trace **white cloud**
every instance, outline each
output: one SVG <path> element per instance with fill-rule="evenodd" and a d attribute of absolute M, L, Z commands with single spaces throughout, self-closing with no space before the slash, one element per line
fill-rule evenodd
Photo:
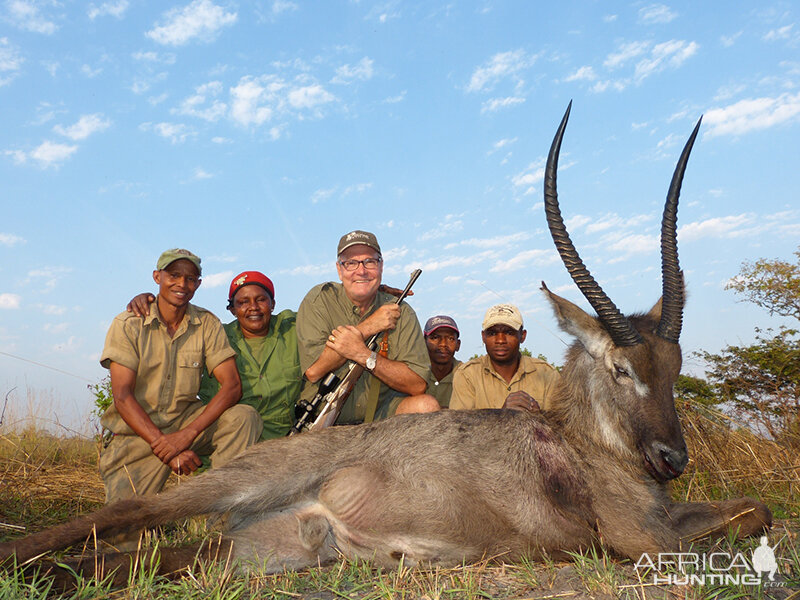
<path fill-rule="evenodd" d="M 741 135 L 748 132 L 761 130 L 797 120 L 800 113 L 800 93 L 794 94 L 786 93 L 774 98 L 766 97 L 742 100 L 726 107 L 714 108 L 706 112 L 703 119 L 704 125 L 707 129 L 705 135 L 709 137 L 725 135 Z"/>
<path fill-rule="evenodd" d="M 352 66 L 348 64 L 342 65 L 336 69 L 336 73 L 332 81 L 334 83 L 348 83 L 355 80 L 368 80 L 372 78 L 373 74 L 373 65 L 374 61 L 367 57 L 363 57 L 357 64 Z"/>
<path fill-rule="evenodd" d="M 492 153 L 512 144 L 516 142 L 519 139 L 516 137 L 512 138 L 506 138 L 499 140 L 493 144 L 491 153 Z"/>
<path fill-rule="evenodd" d="M 212 174 L 207 172 L 200 167 L 196 167 L 193 174 L 193 180 L 203 180 L 212 178 L 215 176 Z"/>
<path fill-rule="evenodd" d="M 763 39 L 766 41 L 775 41 L 786 40 L 791 39 L 792 35 L 792 30 L 795 24 L 791 24 L 779 28 L 771 30 L 764 35 Z"/>
<path fill-rule="evenodd" d="M 348 196 L 352 194 L 361 194 L 372 188 L 373 183 L 359 183 L 347 186 L 342 193 L 342 197 Z"/>
<path fill-rule="evenodd" d="M 526 169 L 516 175 L 512 176 L 511 180 L 514 186 L 518 188 L 525 188 L 524 193 L 527 194 L 533 193 L 535 190 L 534 186 L 541 182 L 544 176 L 545 162 L 543 158 L 528 165 Z"/>
<path fill-rule="evenodd" d="M 678 16 L 670 8 L 662 4 L 652 4 L 639 9 L 639 22 L 646 25 L 655 24 L 661 24 L 668 23 L 675 19 Z"/>
<path fill-rule="evenodd" d="M 297 3 L 287 0 L 274 0 L 272 7 L 272 14 L 277 15 L 289 11 L 296 11 L 299 7 Z"/>
<path fill-rule="evenodd" d="M 43 268 L 30 270 L 27 274 L 26 278 L 23 283 L 26 285 L 38 280 L 42 280 L 46 290 L 52 290 L 63 277 L 72 271 L 72 269 L 68 267 L 45 267 Z"/>
<path fill-rule="evenodd" d="M 21 296 L 16 294 L 8 293 L 0 293 L 0 309 L 19 309 L 21 301 Z"/>
<path fill-rule="evenodd" d="M 328 199 L 336 192 L 337 188 L 336 187 L 332 188 L 324 189 L 319 189 L 313 192 L 311 199 L 312 203 L 315 204 Z"/>
<path fill-rule="evenodd" d="M 0 233 L 0 245 L 11 247 L 16 246 L 14 245 L 25 243 L 26 241 L 25 239 L 19 236 L 12 234 L 4 233 Z"/>
<path fill-rule="evenodd" d="M 40 13 L 39 3 L 34 0 L 6 0 L 6 6 L 8 18 L 14 25 L 23 30 L 47 35 L 51 35 L 57 31 L 58 26 L 47 17 Z"/>
<path fill-rule="evenodd" d="M 223 92 L 222 82 L 217 81 L 213 81 L 197 87 L 194 95 L 187 98 L 182 102 L 179 108 L 172 111 L 177 114 L 196 117 L 211 122 L 215 122 L 221 118 L 226 114 L 228 108 L 226 103 L 216 98 Z"/>
<path fill-rule="evenodd" d="M 61 306 L 53 305 L 42 305 L 40 304 L 36 307 L 41 309 L 44 314 L 58 316 L 66 313 L 66 308 Z"/>
<path fill-rule="evenodd" d="M 0 78 L 0 86 L 4 85 L 10 82 L 16 74 L 24 61 L 17 47 L 11 44 L 7 37 L 0 38 L 0 72 L 13 74 L 9 77 Z"/>
<path fill-rule="evenodd" d="M 325 104 L 334 100 L 334 96 L 328 92 L 320 84 L 315 84 L 294 89 L 289 92 L 287 97 L 289 102 L 292 107 L 300 109 L 306 109 L 315 107 L 321 104 Z"/>
<path fill-rule="evenodd" d="M 384 99 L 383 102 L 387 104 L 393 104 L 401 102 L 405 99 L 407 93 L 404 89 L 400 94 Z"/>
<path fill-rule="evenodd" d="M 213 288 L 230 285 L 229 284 L 235 273 L 232 271 L 222 271 L 224 272 L 204 275 L 202 278 L 202 284 L 204 288 Z"/>
<path fill-rule="evenodd" d="M 618 17 L 618 15 L 614 14 L 609 14 L 602 17 L 603 22 L 610 23 L 617 21 Z"/>
<path fill-rule="evenodd" d="M 565 78 L 565 81 L 569 82 L 574 81 L 593 81 L 597 79 L 597 75 L 596 74 L 591 66 L 582 66 L 573 73 Z"/>
<path fill-rule="evenodd" d="M 519 104 L 524 103 L 526 99 L 519 97 L 507 97 L 505 98 L 496 98 L 483 102 L 481 109 L 481 113 L 494 112 L 498 110 Z"/>
<path fill-rule="evenodd" d="M 325 104 L 335 101 L 337 99 L 318 83 L 309 83 L 308 77 L 304 75 L 298 78 L 295 83 L 290 83 L 275 75 L 266 75 L 259 77 L 247 76 L 242 78 L 239 84 L 231 88 L 230 117 L 241 126 L 259 126 L 271 120 L 277 115 L 290 115 L 295 113 L 298 118 L 302 118 L 298 111 L 312 111 L 315 116 L 321 116 L 320 108 Z M 280 135 L 280 128 L 273 128 L 271 134 L 274 140 Z"/>
<path fill-rule="evenodd" d="M 217 36 L 222 28 L 234 24 L 238 18 L 236 12 L 226 12 L 224 8 L 216 5 L 210 0 L 195 0 L 183 8 L 175 8 L 164 13 L 161 24 L 157 25 L 145 34 L 149 38 L 160 44 L 179 46 L 187 43 L 196 37 L 206 41 L 213 41 Z"/>
<path fill-rule="evenodd" d="M 160 123 L 143 123 L 140 127 L 141 130 L 148 131 L 152 130 L 162 137 L 169 140 L 173 144 L 184 143 L 188 137 L 196 135 L 194 131 L 185 125 L 174 123 L 162 122 Z"/>
<path fill-rule="evenodd" d="M 111 16 L 117 19 L 121 19 L 123 17 L 129 6 L 128 0 L 119 0 L 112 2 L 105 2 L 98 6 L 92 3 L 89 7 L 87 14 L 91 21 L 99 17 L 106 16 Z"/>
<path fill-rule="evenodd" d="M 98 67 L 99 68 L 92 68 L 89 64 L 85 64 L 81 66 L 81 73 L 90 79 L 96 77 L 102 73 L 103 69 Z"/>
<path fill-rule="evenodd" d="M 463 230 L 464 224 L 460 218 L 454 215 L 447 215 L 442 223 L 435 228 L 422 233 L 417 240 L 422 242 L 442 238 L 452 234 Z"/>
<path fill-rule="evenodd" d="M 710 218 L 702 221 L 687 224 L 679 228 L 678 235 L 680 241 L 688 241 L 711 238 L 728 238 L 741 236 L 744 227 L 750 225 L 754 222 L 754 217 L 751 213 L 721 217 Z"/>
<path fill-rule="evenodd" d="M 135 60 L 148 63 L 158 63 L 170 65 L 174 64 L 176 61 L 176 55 L 170 52 L 162 53 L 151 51 L 144 52 L 140 51 L 132 54 L 132 58 Z"/>
<path fill-rule="evenodd" d="M 640 82 L 647 77 L 664 70 L 666 67 L 676 68 L 680 67 L 686 60 L 695 54 L 700 46 L 695 42 L 688 42 L 681 40 L 670 40 L 670 41 L 658 44 L 653 47 L 649 58 L 642 59 L 635 67 L 635 78 Z"/>
<path fill-rule="evenodd" d="M 82 345 L 82 340 L 75 336 L 70 336 L 66 342 L 53 345 L 51 349 L 55 352 L 67 354 L 73 354 L 77 353 Z"/>
<path fill-rule="evenodd" d="M 76 141 L 85 139 L 94 133 L 102 131 L 106 129 L 111 125 L 111 121 L 107 119 L 100 113 L 94 114 L 82 115 L 76 123 L 66 128 L 60 125 L 56 125 L 52 131 Z"/>
<path fill-rule="evenodd" d="M 724 35 L 720 37 L 720 41 L 723 47 L 730 47 L 734 45 L 743 32 L 741 30 L 731 35 Z"/>
<path fill-rule="evenodd" d="M 532 264 L 538 266 L 547 266 L 558 263 L 560 259 L 556 249 L 533 249 L 518 253 L 510 259 L 505 259 L 497 262 L 490 270 L 492 272 L 504 273 L 520 269 L 528 266 Z"/>
<path fill-rule="evenodd" d="M 50 141 L 45 141 L 29 153 L 27 157 L 38 162 L 44 167 L 56 166 L 60 163 L 66 160 L 77 151 L 78 146 L 72 145 L 55 143 Z"/>
<path fill-rule="evenodd" d="M 475 69 L 466 88 L 468 92 L 477 92 L 491 89 L 502 79 L 509 77 L 516 78 L 519 73 L 530 66 L 535 62 L 536 57 L 527 55 L 522 48 L 518 50 L 498 53 L 493 56 L 483 65 Z"/>
<path fill-rule="evenodd" d="M 531 234 L 527 232 L 519 232 L 514 234 L 500 235 L 490 238 L 472 238 L 453 243 L 447 244 L 444 249 L 451 249 L 460 246 L 465 246 L 481 248 L 506 247 L 514 243 L 524 241 L 530 238 Z"/>
<path fill-rule="evenodd" d="M 57 324 L 46 323 L 43 327 L 43 331 L 52 334 L 56 334 L 65 332 L 68 328 L 69 324 L 65 322 Z"/>
<path fill-rule="evenodd" d="M 643 54 L 649 48 L 649 43 L 644 41 L 637 41 L 622 44 L 618 47 L 618 51 L 607 56 L 603 64 L 608 69 L 615 69 L 623 66 L 629 61 Z"/>
<path fill-rule="evenodd" d="M 627 258 L 635 254 L 645 254 L 653 252 L 658 249 L 660 236 L 643 234 L 629 234 L 622 237 L 608 246 L 608 248 L 613 255 L 620 255 L 608 261 L 610 263 L 618 262 Z"/>

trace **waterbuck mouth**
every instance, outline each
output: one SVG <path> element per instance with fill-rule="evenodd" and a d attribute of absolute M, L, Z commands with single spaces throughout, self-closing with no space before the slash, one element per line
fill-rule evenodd
<path fill-rule="evenodd" d="M 648 473 L 659 483 L 665 483 L 677 477 L 682 474 L 685 463 L 674 466 L 668 461 L 663 451 L 658 451 L 658 457 L 653 460 L 648 452 L 640 448 L 640 451 L 644 459 L 644 466 Z"/>

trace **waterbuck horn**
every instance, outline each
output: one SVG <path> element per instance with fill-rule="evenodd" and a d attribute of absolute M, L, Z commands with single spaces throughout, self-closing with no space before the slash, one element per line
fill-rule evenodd
<path fill-rule="evenodd" d="M 600 287 L 583 263 L 570 238 L 563 221 L 558 203 L 556 182 L 558 159 L 563 136 L 569 116 L 572 102 L 570 101 L 550 148 L 544 176 L 544 197 L 545 211 L 549 229 L 554 242 L 564 264 L 573 280 L 594 309 L 603 325 L 617 346 L 631 346 L 642 342 L 641 336 Z"/>
<path fill-rule="evenodd" d="M 682 316 L 685 298 L 683 275 L 679 265 L 677 249 L 677 210 L 681 187 L 686 166 L 702 120 L 702 116 L 698 121 L 683 150 L 675 169 L 669 189 L 662 219 L 661 240 L 662 270 L 662 313 L 656 332 L 658 336 L 672 343 L 678 343 L 682 326 Z"/>

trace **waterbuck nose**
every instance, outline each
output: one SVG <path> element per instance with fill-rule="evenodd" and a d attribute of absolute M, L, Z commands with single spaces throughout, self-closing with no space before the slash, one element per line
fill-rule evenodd
<path fill-rule="evenodd" d="M 688 462 L 688 453 L 685 447 L 677 450 L 667 447 L 666 445 L 658 444 L 659 448 L 659 454 L 666 465 L 674 472 L 676 476 L 681 474 L 685 468 Z"/>

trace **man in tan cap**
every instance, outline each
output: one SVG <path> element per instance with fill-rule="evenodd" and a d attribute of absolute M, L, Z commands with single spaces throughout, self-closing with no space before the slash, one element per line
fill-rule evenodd
<path fill-rule="evenodd" d="M 172 249 L 159 256 L 153 278 L 160 290 L 144 318 L 125 311 L 116 317 L 109 328 L 100 362 L 110 373 L 114 401 L 101 418 L 101 424 L 115 435 L 100 455 L 99 466 L 106 490 L 106 503 L 136 495 L 155 494 L 161 490 L 171 472 L 189 475 L 201 465 L 199 455 L 211 455 L 212 466 L 218 466 L 233 458 L 259 438 L 263 421 L 251 406 L 237 404 L 241 395 L 241 386 L 233 351 L 219 320 L 212 313 L 189 303 L 201 282 L 201 260 L 186 249 Z M 206 406 L 197 397 L 204 366 L 216 377 L 220 389 Z M 135 548 L 133 537 L 118 541 L 123 551 Z"/>
<path fill-rule="evenodd" d="M 301 397 L 307 399 L 313 397 L 319 381 L 333 370 L 341 377 L 347 371 L 346 362 L 353 361 L 364 367 L 365 371 L 342 409 L 337 424 L 354 424 L 384 418 L 400 412 L 423 412 L 439 410 L 438 402 L 433 397 L 425 395 L 426 383 L 424 378 L 429 362 L 422 331 L 414 311 L 407 303 L 395 304 L 392 296 L 380 290 L 383 268 L 381 249 L 374 234 L 364 231 L 356 230 L 342 236 L 337 247 L 336 269 L 341 283 L 329 282 L 317 285 L 308 292 L 298 310 L 297 331 L 301 368 L 308 383 Z M 375 333 L 381 333 L 379 350 L 371 351 L 364 342 Z"/>
<path fill-rule="evenodd" d="M 549 408 L 551 395 L 560 376 L 554 368 L 542 360 L 523 355 L 519 348 L 525 340 L 527 333 L 523 326 L 522 316 L 516 306 L 509 304 L 500 304 L 490 308 L 486 313 L 482 326 L 482 337 L 487 354 L 464 363 L 456 370 L 453 380 L 453 389 L 450 405 L 450 409 L 473 409 L 502 408 L 534 411 Z"/>

